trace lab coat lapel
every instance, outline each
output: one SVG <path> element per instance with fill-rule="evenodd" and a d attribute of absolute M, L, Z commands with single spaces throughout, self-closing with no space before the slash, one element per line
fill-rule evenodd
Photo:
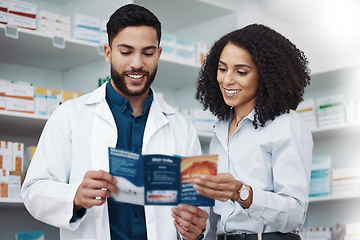
<path fill-rule="evenodd" d="M 92 98 L 93 102 L 89 102 L 89 104 L 95 104 L 93 120 L 91 132 L 91 161 L 93 170 L 101 170 L 109 171 L 108 151 L 108 147 L 115 147 L 117 139 L 117 130 L 115 122 L 110 109 L 106 102 L 105 95 L 105 88 L 104 86 L 94 91 Z M 109 226 L 108 222 L 108 217 L 106 213 L 105 214 L 107 203 L 100 206 L 94 207 L 93 206 L 95 218 L 96 239 L 110 239 L 109 231 Z"/>
<path fill-rule="evenodd" d="M 171 112 L 171 109 L 167 109 L 168 105 L 164 102 L 163 103 L 161 98 L 160 100 L 159 97 L 154 91 L 154 99 L 152 104 L 150 108 L 149 114 L 145 129 L 143 140 L 143 149 L 147 149 L 147 146 L 152 136 L 160 129 L 165 125 L 169 123 L 168 119 L 165 115 L 166 113 Z"/>

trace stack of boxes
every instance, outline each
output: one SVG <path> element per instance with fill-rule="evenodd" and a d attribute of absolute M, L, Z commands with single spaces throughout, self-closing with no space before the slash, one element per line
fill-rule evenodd
<path fill-rule="evenodd" d="M 22 1 L 14 0 L 9 0 L 8 3 L 8 9 L 7 24 L 11 26 L 16 27 L 24 28 L 32 30 L 36 30 L 36 23 L 37 5 L 35 4 Z"/>
<path fill-rule="evenodd" d="M 333 168 L 332 171 L 332 179 L 331 183 L 332 189 L 332 195 L 335 196 L 346 196 L 358 194 L 360 193 L 360 167 L 353 167 L 349 168 Z"/>
<path fill-rule="evenodd" d="M 180 38 L 170 34 L 164 33 L 161 38 L 162 56 L 161 54 L 162 59 L 167 60 L 174 60 L 181 63 L 193 65 L 201 65 L 203 62 L 210 48 L 210 45 L 203 42 L 195 42 L 191 40 Z"/>
<path fill-rule="evenodd" d="M 322 156 L 320 157 L 313 157 L 312 163 L 311 176 L 309 190 L 309 196 L 312 197 L 322 196 L 326 196 L 330 195 L 331 189 L 331 157 L 329 156 Z"/>
<path fill-rule="evenodd" d="M 345 117 L 344 100 L 342 95 L 336 95 L 334 96 L 330 96 L 316 99 L 317 108 L 318 120 L 318 126 L 320 127 L 345 123 Z"/>
<path fill-rule="evenodd" d="M 4 90 L 0 90 L 0 92 L 5 92 L 3 100 L 5 101 L 5 110 L 9 111 L 29 113 L 34 113 L 34 88 L 31 83 L 23 82 L 12 82 L 5 80 L 0 80 L 1 84 L 0 87 L 4 87 Z"/>
<path fill-rule="evenodd" d="M 99 18 L 83 14 L 74 14 L 73 35 L 75 39 L 87 41 L 98 43 L 100 42 L 100 20 Z"/>
<path fill-rule="evenodd" d="M 343 95 L 336 95 L 312 99 L 306 99 L 300 103 L 296 111 L 300 114 L 308 125 L 311 130 L 313 130 L 317 128 L 328 127 L 339 125 L 343 125 L 345 123 L 353 123 L 360 122 L 360 99 L 351 99 L 345 100 Z"/>
<path fill-rule="evenodd" d="M 333 238 L 333 231 L 332 227 L 308 227 L 310 228 L 306 228 L 302 229 L 300 235 L 302 240 L 332 240 Z"/>
<path fill-rule="evenodd" d="M 338 224 L 335 224 L 335 226 L 325 227 L 309 227 L 301 229 L 300 234 L 301 239 L 306 240 L 359 240 L 360 238 L 360 223 L 342 223 Z"/>
<path fill-rule="evenodd" d="M 208 110 L 205 111 L 201 109 L 193 108 L 195 109 L 181 109 L 179 110 L 185 114 L 185 115 L 191 119 L 194 124 L 198 134 L 201 135 L 213 135 L 213 127 L 216 121 L 216 117 L 212 115 L 212 113 Z"/>
<path fill-rule="evenodd" d="M 84 95 L 79 92 L 60 90 L 35 87 L 30 83 L 24 82 L 12 82 L 8 80 L 0 80 L 0 110 L 4 110 L 8 111 L 28 113 L 34 113 L 40 115 L 50 116 L 59 105 L 68 100 Z"/>
<path fill-rule="evenodd" d="M 0 0 L 0 24 L 7 24 L 8 20 L 8 0 Z"/>
<path fill-rule="evenodd" d="M 20 198 L 20 190 L 21 184 L 24 179 L 24 144 L 19 142 L 0 141 L 0 198 Z"/>
<path fill-rule="evenodd" d="M 70 38 L 71 36 L 71 21 L 70 16 L 67 16 L 55 13 L 42 10 L 41 9 L 38 13 L 37 20 L 37 31 L 54 36 L 56 36 L 66 38 Z"/>
<path fill-rule="evenodd" d="M 312 130 L 316 129 L 317 125 L 315 106 L 315 103 L 313 99 L 305 99 L 305 100 L 301 102 L 296 110 L 305 121 L 309 128 Z"/>

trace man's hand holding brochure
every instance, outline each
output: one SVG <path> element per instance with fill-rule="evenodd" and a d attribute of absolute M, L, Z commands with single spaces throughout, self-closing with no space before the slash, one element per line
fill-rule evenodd
<path fill-rule="evenodd" d="M 143 155 L 126 150 L 113 148 L 109 148 L 109 160 L 110 174 L 114 176 L 118 181 L 117 186 L 121 191 L 117 194 L 112 192 L 112 196 L 115 200 L 139 205 L 175 205 L 182 203 L 197 206 L 214 206 L 214 200 L 198 194 L 192 184 L 194 180 L 202 175 L 217 175 L 217 155 L 204 155 L 185 157 L 174 156 L 159 154 L 155 154 Z"/>

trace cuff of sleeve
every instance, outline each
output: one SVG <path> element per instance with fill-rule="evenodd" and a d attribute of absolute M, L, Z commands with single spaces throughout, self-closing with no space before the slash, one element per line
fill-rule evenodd
<path fill-rule="evenodd" d="M 70 218 L 70 223 L 72 223 L 81 218 L 85 215 L 86 211 L 86 209 L 84 208 L 80 209 L 79 211 L 75 211 L 75 209 L 73 209 L 73 215 L 71 219 Z"/>
<path fill-rule="evenodd" d="M 264 191 L 257 189 L 253 188 L 253 198 L 252 203 L 248 210 L 251 217 L 256 219 L 260 219 L 265 209 L 266 203 L 266 195 Z"/>

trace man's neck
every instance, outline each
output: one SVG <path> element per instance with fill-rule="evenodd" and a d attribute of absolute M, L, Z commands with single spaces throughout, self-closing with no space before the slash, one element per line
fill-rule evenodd
<path fill-rule="evenodd" d="M 141 115 L 143 111 L 143 107 L 146 100 L 149 95 L 149 89 L 144 93 L 142 95 L 136 96 L 132 96 L 125 94 L 116 88 L 115 84 L 111 81 L 111 84 L 112 86 L 115 90 L 118 93 L 128 100 L 133 110 L 133 116 L 136 116 L 134 117 Z"/>

